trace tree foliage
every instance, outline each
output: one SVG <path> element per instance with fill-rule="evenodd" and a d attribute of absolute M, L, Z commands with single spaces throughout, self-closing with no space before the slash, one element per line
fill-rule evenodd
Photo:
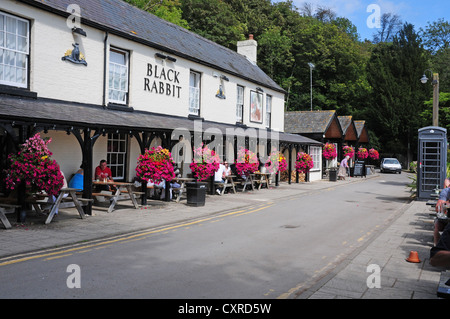
<path fill-rule="evenodd" d="M 368 80 L 374 92 L 371 96 L 371 107 L 367 109 L 368 125 L 377 135 L 384 146 L 384 151 L 397 152 L 405 154 L 417 135 L 417 131 L 422 123 L 420 115 L 424 109 L 423 103 L 430 92 L 430 88 L 420 83 L 418 77 L 428 65 L 428 56 L 412 24 L 406 24 L 394 38 L 392 43 L 380 43 L 373 51 L 367 67 Z"/>
<path fill-rule="evenodd" d="M 443 19 L 430 23 L 417 34 L 412 24 L 402 24 L 400 16 L 389 13 L 382 14 L 381 27 L 376 30 L 373 41 L 361 41 L 357 29 L 349 19 L 339 16 L 329 8 L 305 3 L 298 9 L 291 0 L 273 2 L 269 0 L 124 0 L 177 24 L 230 49 L 236 50 L 237 41 L 246 40 L 251 33 L 258 42 L 258 65 L 286 91 L 286 110 L 310 110 L 310 74 L 309 61 L 315 65 L 313 72 L 313 109 L 335 109 L 338 115 L 352 115 L 355 120 L 366 120 L 371 138 L 376 148 L 382 151 L 396 150 L 405 154 L 409 150 L 415 150 L 416 130 L 422 125 L 428 125 L 429 103 L 432 87 L 421 84 L 419 80 L 425 70 L 430 68 L 439 73 L 441 92 L 450 92 L 450 35 L 450 24 Z M 444 110 L 441 119 L 445 125 L 450 125 L 450 116 Z"/>

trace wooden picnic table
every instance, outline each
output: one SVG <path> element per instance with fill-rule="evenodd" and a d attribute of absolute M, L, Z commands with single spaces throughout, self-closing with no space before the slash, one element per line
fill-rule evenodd
<path fill-rule="evenodd" d="M 236 195 L 236 190 L 234 180 L 237 177 L 234 175 L 229 175 L 225 176 L 225 181 L 224 186 L 222 191 L 222 195 L 223 195 L 226 189 L 226 188 L 230 187 L 233 191 Z"/>
<path fill-rule="evenodd" d="M 251 185 L 252 190 L 255 190 L 254 185 L 254 180 L 253 176 L 254 176 L 253 174 L 249 174 L 248 177 L 247 175 L 243 182 L 243 191 L 244 193 L 246 191 L 246 187 L 247 185 Z"/>
<path fill-rule="evenodd" d="M 6 229 L 9 229 L 13 227 L 11 225 L 5 214 L 12 213 L 14 213 L 15 212 L 17 208 L 21 208 L 21 205 L 9 204 L 0 203 L 0 221 L 2 222 Z"/>
<path fill-rule="evenodd" d="M 193 178 L 176 178 L 173 180 L 177 182 L 181 185 L 180 186 L 178 190 L 179 191 L 178 196 L 176 200 L 177 203 L 179 203 L 181 199 L 181 197 L 184 191 L 186 191 L 186 183 L 188 182 L 192 182 L 196 180 Z M 173 190 L 177 190 L 176 188 Z"/>
<path fill-rule="evenodd" d="M 62 188 L 59 193 L 54 203 L 50 203 L 42 199 L 48 198 L 48 194 L 36 194 L 32 197 L 26 200 L 27 203 L 31 203 L 35 210 L 39 214 L 44 215 L 44 213 L 41 206 L 50 205 L 50 211 L 44 224 L 49 224 L 52 220 L 57 211 L 68 202 L 72 202 L 75 206 L 81 218 L 85 218 L 84 211 L 82 207 L 85 203 L 93 200 L 78 197 L 77 193 L 80 189 L 70 188 Z"/>
<path fill-rule="evenodd" d="M 85 215 L 82 207 L 82 203 L 81 202 L 86 200 L 89 201 L 88 199 L 84 199 L 78 198 L 76 192 L 80 190 L 73 188 L 62 188 L 60 191 L 56 200 L 52 205 L 50 212 L 45 223 L 45 224 L 49 224 L 53 218 L 56 212 L 59 208 L 63 200 L 64 199 L 73 201 L 81 218 L 85 218 Z"/>
<path fill-rule="evenodd" d="M 253 173 L 255 177 L 255 182 L 258 183 L 259 183 L 258 190 L 260 190 L 263 184 L 265 184 L 267 189 L 268 187 L 269 189 L 269 179 L 270 173 L 266 173 L 257 172 Z"/>
<path fill-rule="evenodd" d="M 114 209 L 117 202 L 120 198 L 119 197 L 122 193 L 126 193 L 131 200 L 135 208 L 138 210 L 139 206 L 135 197 L 135 193 L 137 194 L 138 192 L 134 192 L 132 188 L 133 184 L 134 183 L 121 182 L 97 181 L 93 181 L 94 186 L 95 185 L 101 185 L 116 186 L 117 188 L 116 192 L 113 194 L 97 193 L 93 193 L 92 196 L 103 196 L 112 198 L 110 205 L 108 209 L 108 213 L 112 212 Z M 122 190 L 125 189 L 125 191 Z"/>

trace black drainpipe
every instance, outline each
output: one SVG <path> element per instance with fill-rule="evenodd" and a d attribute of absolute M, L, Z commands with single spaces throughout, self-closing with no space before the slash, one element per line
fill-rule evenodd
<path fill-rule="evenodd" d="M 107 60 L 107 47 L 108 35 L 109 35 L 108 31 L 105 32 L 104 47 L 104 62 L 103 81 L 103 107 L 106 108 L 106 72 L 107 64 L 106 66 Z"/>

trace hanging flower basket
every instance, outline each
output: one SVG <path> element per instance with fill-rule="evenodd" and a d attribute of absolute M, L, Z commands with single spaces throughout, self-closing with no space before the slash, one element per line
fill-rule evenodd
<path fill-rule="evenodd" d="M 373 160 L 378 160 L 379 158 L 379 152 L 376 150 L 372 148 L 369 151 L 369 157 Z"/>
<path fill-rule="evenodd" d="M 259 162 L 257 157 L 255 153 L 249 150 L 242 148 L 238 151 L 237 156 L 237 158 L 235 163 L 236 165 L 236 169 L 237 173 L 241 176 L 247 176 L 255 172 L 259 169 Z"/>
<path fill-rule="evenodd" d="M 159 183 L 164 180 L 166 181 L 170 181 L 175 178 L 174 168 L 173 164 L 173 160 L 171 154 L 168 149 L 163 148 L 160 146 L 156 147 L 152 147 L 150 150 L 146 149 L 144 154 L 139 155 L 136 170 L 135 168 L 137 177 L 146 182 L 150 181 L 154 183 Z"/>
<path fill-rule="evenodd" d="M 193 175 L 198 181 L 206 180 L 209 177 L 213 175 L 219 168 L 220 163 L 220 159 L 218 155 L 212 150 L 211 150 L 206 146 L 202 147 L 203 145 L 194 150 L 194 155 L 192 163 L 190 165 Z"/>
<path fill-rule="evenodd" d="M 297 172 L 301 173 L 305 173 L 305 174 L 309 172 L 311 168 L 313 168 L 314 165 L 312 157 L 308 154 L 303 152 L 299 152 L 297 155 L 296 165 L 295 167 L 297 171 Z"/>
<path fill-rule="evenodd" d="M 357 155 L 358 159 L 362 160 L 366 159 L 369 155 L 369 154 L 366 148 L 362 148 L 362 147 L 358 149 Z"/>
<path fill-rule="evenodd" d="M 266 171 L 269 173 L 274 173 L 281 172 L 287 169 L 287 162 L 285 157 L 281 152 L 277 151 L 272 151 L 270 155 L 265 164 Z"/>
<path fill-rule="evenodd" d="M 343 153 L 344 157 L 347 156 L 349 156 L 350 159 L 352 159 L 355 153 L 355 151 L 353 147 L 349 146 L 344 146 L 343 149 Z"/>
<path fill-rule="evenodd" d="M 335 145 L 331 143 L 326 143 L 323 148 L 323 157 L 327 160 L 332 160 L 336 158 L 337 156 L 337 151 Z"/>
<path fill-rule="evenodd" d="M 56 161 L 49 158 L 53 155 L 48 148 L 48 144 L 52 141 L 48 138 L 41 138 L 39 132 L 26 141 L 21 147 L 20 151 L 16 154 L 9 154 L 8 159 L 11 168 L 5 170 L 6 176 L 6 188 L 13 190 L 24 182 L 27 187 L 27 191 L 34 193 L 43 191 L 49 195 L 56 196 L 64 184 L 64 177 L 60 170 L 60 168 Z"/>

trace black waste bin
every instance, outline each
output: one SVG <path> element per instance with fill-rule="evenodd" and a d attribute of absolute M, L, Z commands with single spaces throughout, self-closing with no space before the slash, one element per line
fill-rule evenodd
<path fill-rule="evenodd" d="M 329 181 L 337 181 L 337 170 L 335 169 L 329 169 Z"/>
<path fill-rule="evenodd" d="M 192 206 L 204 206 L 205 204 L 206 190 L 207 184 L 202 182 L 189 182 L 191 183 L 186 183 L 186 187 L 187 205 Z"/>

